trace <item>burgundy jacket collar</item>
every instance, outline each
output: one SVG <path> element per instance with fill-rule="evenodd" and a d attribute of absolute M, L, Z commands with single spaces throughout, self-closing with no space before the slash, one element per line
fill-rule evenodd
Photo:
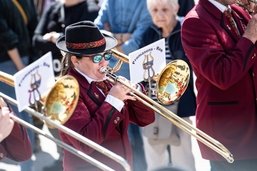
<path fill-rule="evenodd" d="M 74 69 L 72 68 L 73 69 L 69 69 L 68 74 L 74 76 L 77 80 L 81 88 L 81 89 L 86 90 L 88 94 L 96 104 L 100 105 L 102 102 L 103 100 L 104 102 L 105 97 L 94 85 L 93 87 L 91 83 L 90 85 L 86 78 Z M 109 90 L 110 88 L 110 86 L 112 85 L 108 85 Z"/>
<path fill-rule="evenodd" d="M 199 4 L 202 6 L 203 6 L 204 9 L 209 12 L 210 15 L 212 15 L 212 17 L 218 20 L 220 20 L 222 17 L 222 12 L 220 10 L 207 0 L 199 0 Z"/>
<path fill-rule="evenodd" d="M 202 6 L 205 11 L 211 15 L 213 19 L 217 19 L 217 22 L 219 22 L 222 28 L 223 27 L 235 42 L 238 38 L 240 38 L 233 30 L 232 32 L 231 26 L 228 20 L 225 19 L 223 14 L 220 10 L 207 0 L 199 0 L 199 5 Z M 237 5 L 233 4 L 232 6 L 231 4 L 231 8 L 234 12 L 235 17 L 238 28 L 240 30 L 241 34 L 243 34 L 245 27 L 247 24 L 248 23 L 243 23 L 243 21 L 247 21 L 250 19 L 250 15 L 246 15 L 248 14 L 242 11 L 245 11 L 240 7 Z M 197 12 L 197 8 L 196 6 L 196 10 Z"/>
<path fill-rule="evenodd" d="M 219 20 L 222 18 L 222 12 L 211 3 L 207 0 L 199 0 L 199 4 L 207 11 L 215 18 Z M 233 4 L 232 6 L 231 4 L 231 8 L 238 14 L 242 14 L 237 17 L 243 18 L 247 20 L 249 20 L 250 16 L 251 15 L 247 15 L 245 12 L 241 12 L 244 10 L 242 8 L 237 5 Z"/>
<path fill-rule="evenodd" d="M 78 81 L 81 87 L 85 88 L 86 89 L 90 88 L 89 87 L 89 83 L 85 77 L 79 73 L 74 69 L 73 68 L 68 70 L 68 74 L 74 76 Z"/>

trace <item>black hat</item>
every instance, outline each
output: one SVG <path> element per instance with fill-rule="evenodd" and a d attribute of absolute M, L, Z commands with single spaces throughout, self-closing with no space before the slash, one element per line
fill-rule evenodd
<path fill-rule="evenodd" d="M 94 23 L 90 21 L 81 21 L 70 25 L 66 27 L 64 36 L 62 36 L 57 40 L 56 45 L 60 50 L 79 56 L 101 53 L 107 50 L 111 49 L 117 45 L 117 40 L 113 37 L 104 33 L 102 33 Z"/>

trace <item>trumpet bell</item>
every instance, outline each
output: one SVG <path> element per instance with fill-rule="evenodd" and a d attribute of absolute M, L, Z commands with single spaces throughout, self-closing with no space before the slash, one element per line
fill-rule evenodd
<path fill-rule="evenodd" d="M 157 87 L 156 92 L 157 98 L 160 103 L 165 105 L 169 105 L 173 103 L 179 99 L 182 96 L 186 89 L 188 85 L 190 77 L 190 72 L 188 64 L 185 61 L 177 59 L 170 62 L 165 67 L 160 74 L 160 75 L 157 80 Z"/>
<path fill-rule="evenodd" d="M 79 85 L 77 81 L 74 77 L 67 75 L 60 78 L 56 82 L 54 86 L 50 91 L 47 97 L 46 98 L 43 111 L 44 111 L 45 116 L 46 114 L 51 120 L 59 122 L 60 124 L 64 124 L 71 116 L 75 109 L 76 108 L 79 96 Z"/>

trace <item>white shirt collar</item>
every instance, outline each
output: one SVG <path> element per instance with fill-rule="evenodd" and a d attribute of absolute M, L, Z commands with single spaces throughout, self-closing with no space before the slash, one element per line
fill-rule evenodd
<path fill-rule="evenodd" d="M 75 69 L 76 71 L 86 78 L 86 79 L 89 83 L 90 85 L 92 81 L 96 81 L 95 80 L 86 75 L 76 68 Z"/>
<path fill-rule="evenodd" d="M 221 11 L 222 13 L 229 8 L 231 7 L 229 5 L 228 7 L 220 3 L 215 0 L 209 0 L 210 4 L 211 3 Z"/>

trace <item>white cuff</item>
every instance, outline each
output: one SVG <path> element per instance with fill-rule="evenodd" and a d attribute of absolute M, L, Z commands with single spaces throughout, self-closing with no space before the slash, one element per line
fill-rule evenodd
<path fill-rule="evenodd" d="M 124 105 L 124 102 L 121 100 L 120 100 L 117 98 L 111 95 L 107 95 L 105 101 L 112 105 L 114 107 L 120 112 L 122 109 Z"/>

